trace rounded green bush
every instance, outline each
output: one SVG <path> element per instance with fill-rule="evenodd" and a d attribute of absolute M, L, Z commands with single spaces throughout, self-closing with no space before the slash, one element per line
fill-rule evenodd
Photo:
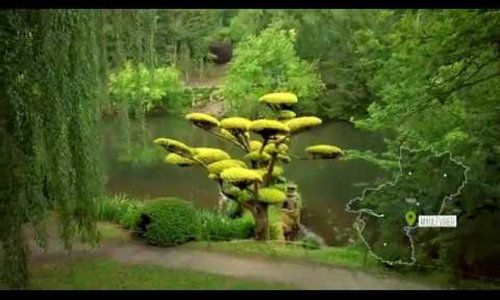
<path fill-rule="evenodd" d="M 192 203 L 186 201 L 178 198 L 171 197 L 154 199 L 145 204 L 141 211 L 141 219 L 146 220 L 146 224 L 143 224 L 144 228 L 143 236 L 149 243 L 160 246 L 173 246 L 182 244 L 194 239 L 197 227 L 197 221 L 195 209 Z"/>

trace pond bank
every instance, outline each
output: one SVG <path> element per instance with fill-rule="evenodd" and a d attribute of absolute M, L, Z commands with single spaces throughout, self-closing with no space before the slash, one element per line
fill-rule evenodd
<path fill-rule="evenodd" d="M 181 198 L 194 203 L 198 208 L 213 208 L 217 206 L 219 195 L 216 184 L 203 172 L 194 168 L 183 168 L 167 165 L 163 162 L 164 153 L 155 148 L 153 142 L 148 149 L 137 149 L 136 145 L 132 144 L 135 156 L 129 161 L 121 158 L 121 149 L 126 146 L 120 123 L 112 120 L 108 120 L 102 123 L 101 137 L 103 142 L 102 153 L 103 170 L 106 175 L 106 190 L 109 195 L 124 194 L 137 199 L 164 197 L 168 196 Z M 374 164 L 362 160 L 344 161 L 315 161 L 295 160 L 283 166 L 287 178 L 298 185 L 298 191 L 304 200 L 305 206 L 301 216 L 302 223 L 319 235 L 330 245 L 342 245 L 348 234 L 343 232 L 352 228 L 353 216 L 345 212 L 345 204 L 351 199 L 361 194 L 363 188 L 353 183 L 370 183 L 382 177 L 386 174 Z M 343 149 L 369 150 L 380 153 L 384 147 L 382 138 L 354 128 L 346 122 L 329 122 L 308 132 L 298 135 L 291 145 L 290 153 L 302 157 L 306 147 L 314 144 L 325 143 L 336 145 Z M 242 157 L 242 152 L 231 144 L 226 143 L 216 136 L 208 135 L 185 120 L 181 115 L 159 114 L 148 119 L 148 135 L 151 140 L 158 137 L 166 137 L 176 139 L 194 147 L 217 147 L 227 152 L 233 157 Z M 144 161 L 137 160 L 144 157 Z"/>

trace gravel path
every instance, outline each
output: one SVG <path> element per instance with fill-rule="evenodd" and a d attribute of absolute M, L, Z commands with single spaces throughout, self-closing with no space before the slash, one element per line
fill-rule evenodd
<path fill-rule="evenodd" d="M 95 257 L 110 258 L 123 263 L 142 264 L 152 264 L 172 268 L 191 269 L 216 274 L 272 282 L 280 282 L 290 284 L 300 289 L 371 289 L 375 290 L 386 289 L 432 289 L 431 287 L 416 283 L 403 281 L 398 278 L 377 276 L 360 271 L 354 271 L 346 268 L 325 266 L 303 262 L 280 261 L 267 258 L 245 258 L 226 254 L 179 248 L 162 248 L 146 245 L 138 241 L 129 240 L 116 242 L 102 242 L 100 247 L 91 251 L 79 245 L 75 245 L 72 256 L 76 260 Z M 33 245 L 32 250 L 32 263 L 48 263 L 66 260 L 67 256 L 60 245 L 56 245 L 47 252 Z"/>

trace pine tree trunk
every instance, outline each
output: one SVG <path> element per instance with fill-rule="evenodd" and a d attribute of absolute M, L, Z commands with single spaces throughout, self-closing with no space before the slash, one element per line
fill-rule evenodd
<path fill-rule="evenodd" d="M 268 203 L 256 202 L 253 208 L 252 213 L 254 217 L 255 221 L 255 227 L 254 231 L 255 239 L 260 241 L 269 239 L 268 238 Z"/>

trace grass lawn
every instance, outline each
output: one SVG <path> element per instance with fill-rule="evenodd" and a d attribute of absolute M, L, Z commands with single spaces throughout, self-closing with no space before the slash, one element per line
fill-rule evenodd
<path fill-rule="evenodd" d="M 410 271 L 401 271 L 399 272 L 386 270 L 381 264 L 368 254 L 366 257 L 364 251 L 355 247 L 326 247 L 321 249 L 309 250 L 304 248 L 300 245 L 288 244 L 276 241 L 260 242 L 252 240 L 242 240 L 238 241 L 214 242 L 191 242 L 181 246 L 189 249 L 193 249 L 226 253 L 246 257 L 256 256 L 290 260 L 310 262 L 337 267 L 344 267 L 357 270 L 366 271 L 376 276 L 385 276 L 389 275 L 394 277 L 432 285 L 436 285 L 442 288 L 463 289 L 500 289 L 500 284 L 489 281 L 465 279 L 466 280 L 454 280 L 450 272 L 437 269 L 435 271 L 424 274 L 420 274 Z"/>
<path fill-rule="evenodd" d="M 217 275 L 191 270 L 170 269 L 161 266 L 124 264 L 105 258 L 95 258 L 83 260 L 75 260 L 71 264 L 66 262 L 38 264 L 31 266 L 31 289 L 293 289 L 294 287 L 286 284 L 269 282 L 262 282 L 227 276 Z M 259 242 L 252 240 L 242 240 L 227 242 L 191 242 L 178 247 L 182 248 L 226 253 L 242 257 L 267 257 L 272 259 L 314 263 L 359 270 L 382 276 L 388 275 L 407 280 L 430 284 L 437 284 L 442 287 L 469 289 L 500 289 L 500 284 L 476 280 L 470 280 L 450 281 L 450 274 L 442 271 L 419 274 L 410 270 L 397 272 L 388 271 L 369 255 L 365 255 L 363 248 L 349 247 L 328 247 L 312 250 L 303 248 L 300 244 L 286 244 L 277 241 Z M 98 227 L 101 237 L 101 242 L 111 243 L 117 245 L 128 242 L 132 239 L 129 231 L 121 229 L 119 225 L 106 222 L 99 222 Z M 0 289 L 6 288 L 0 281 Z"/>
<path fill-rule="evenodd" d="M 112 242 L 125 242 L 131 240 L 131 233 L 128 231 L 121 228 L 120 225 L 115 224 L 110 222 L 98 222 L 97 226 L 100 236 L 101 241 Z"/>
<path fill-rule="evenodd" d="M 365 257 L 365 253 L 361 250 L 345 247 L 328 247 L 320 249 L 310 250 L 306 249 L 299 244 L 287 244 L 277 241 L 259 242 L 252 240 L 239 240 L 241 241 L 219 242 L 193 242 L 180 246 L 191 249 L 222 252 L 236 254 L 240 256 L 265 256 L 273 258 L 290 259 L 296 259 L 336 266 L 367 270 L 367 269 L 376 270 L 380 267 L 376 261 L 370 256 Z"/>
<path fill-rule="evenodd" d="M 279 283 L 269 283 L 242 279 L 233 277 L 216 275 L 197 271 L 189 270 L 170 269 L 159 266 L 122 264 L 108 259 L 93 259 L 95 260 L 76 261 L 71 264 L 47 265 L 34 266 L 31 271 L 32 275 L 29 289 L 213 289 L 221 289 L 225 290 L 232 289 L 293 289 L 292 286 Z"/>

